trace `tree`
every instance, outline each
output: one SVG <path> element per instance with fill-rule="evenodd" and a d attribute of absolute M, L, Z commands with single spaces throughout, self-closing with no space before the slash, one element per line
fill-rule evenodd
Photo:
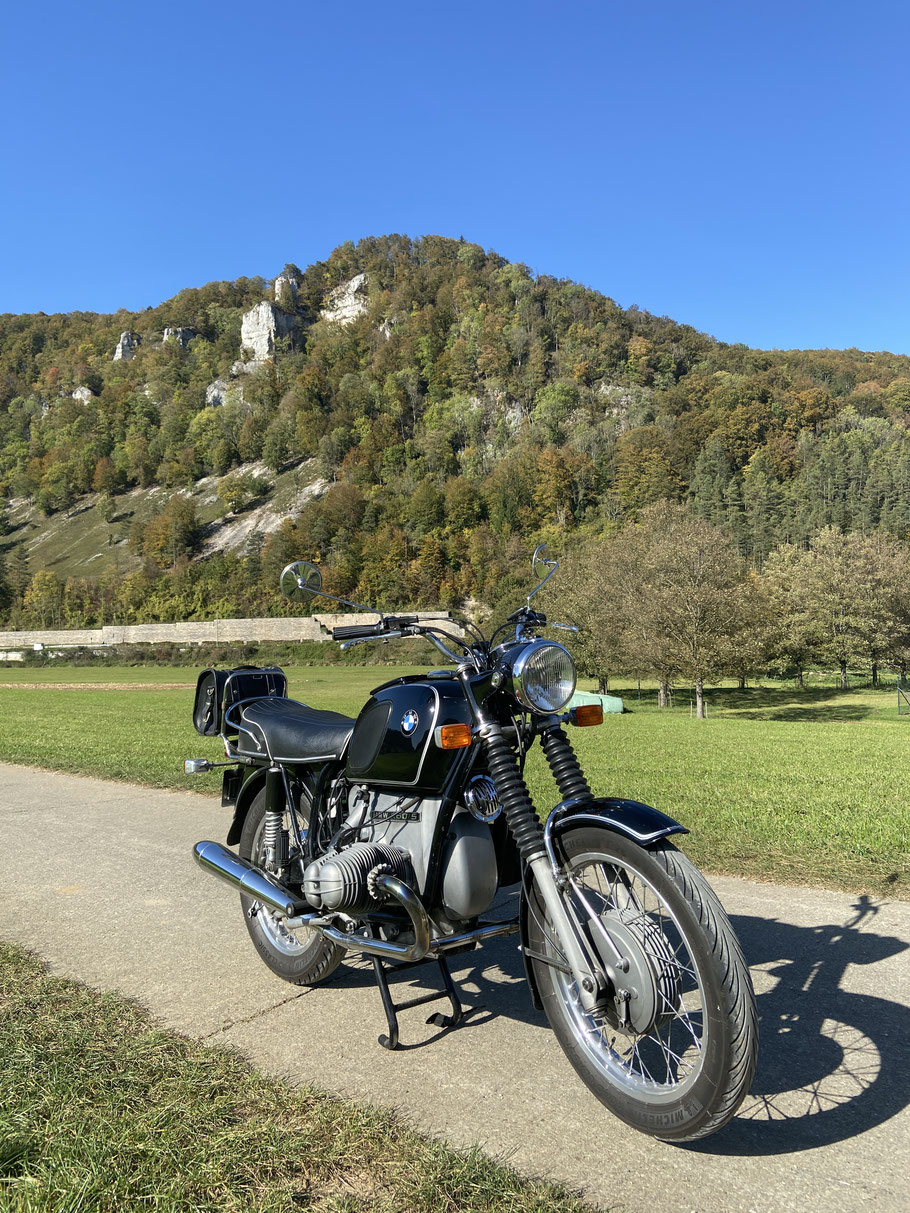
<path fill-rule="evenodd" d="M 179 493 L 172 496 L 161 513 L 146 525 L 142 537 L 142 550 L 145 557 L 160 568 L 174 567 L 180 557 L 186 557 L 192 554 L 198 538 L 198 525 L 195 505 L 190 498 Z"/>
<path fill-rule="evenodd" d="M 229 513 L 238 513 L 256 497 L 259 486 L 257 479 L 250 474 L 246 473 L 222 478 L 219 483 L 217 490 L 217 496 Z"/>
<path fill-rule="evenodd" d="M 23 605 L 29 616 L 43 628 L 60 622 L 60 616 L 63 587 L 57 575 L 51 570 L 43 569 L 35 573 L 24 594 Z"/>
<path fill-rule="evenodd" d="M 766 615 L 763 629 L 770 666 L 783 675 L 795 673 L 799 686 L 803 686 L 804 670 L 818 644 L 817 622 L 809 610 L 802 580 L 803 567 L 808 555 L 793 545 L 786 544 L 779 547 L 769 555 L 762 572 L 762 583 L 766 608 Z"/>
<path fill-rule="evenodd" d="M 652 670 L 665 682 L 674 669 L 687 676 L 695 686 L 697 717 L 704 718 L 704 681 L 710 674 L 730 665 L 731 652 L 742 626 L 748 594 L 743 558 L 725 533 L 693 515 L 684 507 L 663 501 L 643 510 L 637 523 L 627 524 L 617 539 L 620 557 L 617 575 L 622 578 L 625 644 L 630 655 L 636 654 L 643 668 Z"/>
<path fill-rule="evenodd" d="M 597 679 L 599 693 L 609 690 L 609 677 L 635 668 L 625 643 L 627 622 L 625 615 L 623 575 L 615 541 L 602 540 L 590 542 L 565 554 L 558 576 L 541 592 L 541 602 L 556 621 L 574 624 L 579 630 L 571 645 L 580 673 Z"/>
<path fill-rule="evenodd" d="M 798 595 L 817 638 L 816 651 L 821 660 L 836 664 L 840 671 L 841 687 L 846 690 L 848 665 L 868 660 L 872 663 L 875 682 L 878 663 L 889 648 L 898 629 L 898 620 L 892 606 L 893 590 L 887 564 L 882 558 L 881 548 L 870 544 L 862 535 L 846 535 L 829 526 L 811 541 L 809 550 L 799 567 Z"/>

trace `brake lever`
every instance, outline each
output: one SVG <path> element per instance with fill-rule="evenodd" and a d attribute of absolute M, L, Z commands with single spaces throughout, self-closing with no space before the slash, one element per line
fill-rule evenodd
<path fill-rule="evenodd" d="M 575 633 L 579 632 L 578 626 L 551 622 L 545 625 L 554 629 L 564 630 Z"/>

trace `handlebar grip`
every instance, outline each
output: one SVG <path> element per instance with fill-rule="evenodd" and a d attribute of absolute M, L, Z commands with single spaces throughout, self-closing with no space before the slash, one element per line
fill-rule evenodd
<path fill-rule="evenodd" d="M 333 640 L 347 640 L 382 636 L 385 630 L 382 622 L 369 625 L 353 625 L 334 627 L 332 632 Z"/>

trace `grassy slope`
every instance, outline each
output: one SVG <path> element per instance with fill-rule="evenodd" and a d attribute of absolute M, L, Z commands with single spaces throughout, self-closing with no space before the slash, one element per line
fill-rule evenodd
<path fill-rule="evenodd" d="M 0 1209 L 12 1213 L 144 1210 L 156 1211 L 225 1210 L 278 1213 L 305 1208 L 317 1213 L 411 1210 L 420 1213 L 467 1211 L 584 1213 L 585 1206 L 558 1185 L 523 1178 L 475 1150 L 456 1150 L 407 1129 L 392 1113 L 355 1105 L 311 1088 L 294 1090 L 255 1071 L 236 1053 L 204 1046 L 158 1029 L 145 1011 L 116 995 L 95 993 L 74 982 L 48 976 L 39 961 L 0 942 Z"/>
<path fill-rule="evenodd" d="M 680 819 L 692 832 L 682 845 L 702 867 L 712 870 L 910 898 L 910 846 L 904 770 L 910 720 L 897 717 L 893 691 L 775 688 L 712 691 L 709 720 L 692 720 L 685 701 L 671 711 L 657 712 L 650 690 L 640 702 L 629 687 L 621 689 L 633 712 L 607 718 L 602 728 L 571 732 L 592 785 L 598 793 L 641 799 Z M 219 757 L 219 742 L 200 739 L 189 724 L 194 672 L 166 668 L 0 670 L 0 683 L 24 681 L 186 682 L 185 688 L 151 686 L 145 690 L 52 690 L 0 688 L 4 722 L 0 759 L 163 786 L 217 791 L 218 774 L 188 780 L 181 771 L 183 756 Z M 323 668 L 289 669 L 290 694 L 312 704 L 355 714 L 371 689 L 398 670 Z M 558 798 L 539 749 L 529 757 L 527 777 L 537 803 L 544 808 Z"/>
<path fill-rule="evenodd" d="M 117 511 L 111 523 L 104 522 L 98 507 L 99 496 L 91 493 L 81 499 L 70 509 L 45 518 L 25 501 L 17 501 L 10 511 L 11 532 L 0 538 L 0 556 L 16 544 L 24 541 L 34 570 L 39 567 L 51 569 L 63 580 L 70 576 L 98 578 L 108 566 L 115 565 L 121 573 L 139 565 L 139 561 L 129 553 L 126 541 L 132 521 L 149 519 L 165 505 L 174 490 L 153 486 L 146 489 L 136 489 L 115 497 Z M 291 507 L 298 492 L 316 478 L 312 464 L 305 463 L 287 469 L 277 475 L 263 470 L 258 464 L 235 470 L 239 472 L 253 468 L 273 485 L 267 500 L 275 513 L 298 512 Z M 210 477 L 195 484 L 190 494 L 195 502 L 200 523 L 206 528 L 214 527 L 213 537 L 217 538 L 217 525 L 223 517 L 223 509 L 217 499 L 217 477 Z M 276 529 L 273 521 L 267 529 Z"/>

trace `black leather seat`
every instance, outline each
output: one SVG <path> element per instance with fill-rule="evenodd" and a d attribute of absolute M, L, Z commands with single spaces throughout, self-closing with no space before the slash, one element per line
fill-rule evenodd
<path fill-rule="evenodd" d="M 354 719 L 335 712 L 316 709 L 294 701 L 281 698 L 266 698 L 243 705 L 240 714 L 237 748 L 243 754 L 259 757 L 267 757 L 275 761 L 310 761 L 341 758 L 353 731 Z"/>

